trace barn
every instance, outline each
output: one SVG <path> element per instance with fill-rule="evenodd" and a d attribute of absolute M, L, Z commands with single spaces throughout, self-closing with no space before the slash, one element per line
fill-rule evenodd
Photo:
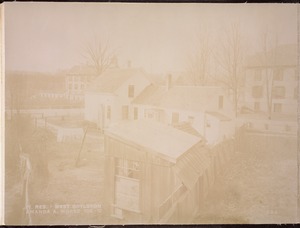
<path fill-rule="evenodd" d="M 105 201 L 104 206 L 106 214 L 116 223 L 187 223 L 198 210 L 214 181 L 218 168 L 220 157 L 216 160 L 213 152 L 205 146 L 205 141 L 202 137 L 198 137 L 175 128 L 158 122 L 146 120 L 134 120 L 130 121 L 124 121 L 110 126 L 105 132 L 104 140 L 105 144 Z"/>

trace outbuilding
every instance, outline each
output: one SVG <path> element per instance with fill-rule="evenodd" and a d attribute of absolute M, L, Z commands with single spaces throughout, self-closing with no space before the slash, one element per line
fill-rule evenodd
<path fill-rule="evenodd" d="M 157 122 L 146 120 L 134 120 L 130 121 L 124 121 L 110 126 L 105 132 L 105 191 L 106 189 L 105 197 L 106 201 L 104 206 L 109 217 L 116 218 L 115 223 L 164 223 L 168 222 L 177 223 L 188 222 L 198 210 L 215 178 L 214 158 L 212 152 L 206 147 L 204 137 L 198 137 L 170 126 Z"/>

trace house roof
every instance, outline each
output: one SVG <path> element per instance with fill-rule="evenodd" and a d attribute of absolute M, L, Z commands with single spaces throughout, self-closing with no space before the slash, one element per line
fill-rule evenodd
<path fill-rule="evenodd" d="M 173 86 L 168 91 L 166 87 L 160 86 L 150 85 L 136 98 L 133 101 L 134 104 L 141 104 L 146 105 L 157 106 L 167 108 L 186 110 L 198 111 L 202 111 L 210 108 L 212 98 L 216 96 L 216 94 L 222 94 L 222 88 L 213 86 Z"/>
<path fill-rule="evenodd" d="M 160 123 L 147 120 L 136 120 L 132 121 L 125 121 L 112 125 L 106 130 L 106 134 L 113 135 L 113 136 L 126 141 L 142 147 L 147 149 L 152 152 L 156 153 L 162 157 L 162 158 L 171 162 L 176 163 L 176 160 L 183 154 L 190 149 L 196 144 L 202 141 L 201 137 L 197 137 L 188 133 L 179 130 L 167 125 Z"/>
<path fill-rule="evenodd" d="M 166 93 L 166 88 L 163 86 L 158 86 L 152 84 L 145 88 L 146 89 L 132 101 L 133 104 L 143 104 L 155 106 L 160 106 L 160 103 Z"/>
<path fill-rule="evenodd" d="M 199 137 L 203 137 L 196 129 L 192 127 L 190 123 L 186 122 L 181 122 L 175 125 L 172 126 L 175 127 L 175 128 L 185 132 L 193 135 Z"/>
<path fill-rule="evenodd" d="M 96 71 L 95 67 L 94 67 L 90 65 L 78 65 L 74 66 L 70 69 L 65 72 L 69 75 L 89 75 L 96 76 Z"/>
<path fill-rule="evenodd" d="M 296 66 L 297 64 L 297 45 L 293 44 L 288 44 L 290 45 L 284 45 L 278 46 L 278 47 L 268 51 L 266 53 L 262 52 L 260 52 L 254 55 L 248 57 L 247 60 L 246 66 L 249 67 L 264 67 L 269 66 L 267 67 L 274 66 Z"/>
<path fill-rule="evenodd" d="M 221 121 L 230 121 L 231 119 L 231 118 L 222 114 L 218 112 L 205 112 L 208 114 L 220 120 Z"/>
<path fill-rule="evenodd" d="M 134 76 L 143 74 L 143 72 L 139 69 L 127 68 L 129 69 L 112 68 L 114 69 L 109 69 L 107 70 L 101 75 L 96 78 L 95 79 L 87 89 L 87 91 L 90 91 L 104 93 L 112 93 L 114 92 L 123 84 L 130 78 Z"/>

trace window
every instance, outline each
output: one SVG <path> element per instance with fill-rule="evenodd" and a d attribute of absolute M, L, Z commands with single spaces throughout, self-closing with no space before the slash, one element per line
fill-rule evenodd
<path fill-rule="evenodd" d="M 274 81 L 282 81 L 283 79 L 283 69 L 275 69 L 274 72 Z"/>
<path fill-rule="evenodd" d="M 134 85 L 129 85 L 128 88 L 128 97 L 130 98 L 134 97 Z"/>
<path fill-rule="evenodd" d="M 81 84 L 81 90 L 85 89 L 84 88 L 84 84 Z"/>
<path fill-rule="evenodd" d="M 218 105 L 219 109 L 222 109 L 223 107 L 223 96 L 219 96 L 219 101 Z"/>
<path fill-rule="evenodd" d="M 138 108 L 136 107 L 134 107 L 134 120 L 137 120 L 138 118 Z"/>
<path fill-rule="evenodd" d="M 116 169 L 115 171 L 116 175 L 131 178 L 140 180 L 140 163 L 136 161 L 128 160 L 121 158 L 116 158 Z"/>
<path fill-rule="evenodd" d="M 298 87 L 297 87 L 295 88 L 294 89 L 294 99 L 298 99 Z"/>
<path fill-rule="evenodd" d="M 69 84 L 69 90 L 73 89 L 72 88 L 72 84 Z"/>
<path fill-rule="evenodd" d="M 261 98 L 262 96 L 263 91 L 263 87 L 261 86 L 253 86 L 252 89 L 252 94 L 253 98 Z"/>
<path fill-rule="evenodd" d="M 129 111 L 128 108 L 129 110 L 128 106 L 122 106 L 122 118 L 123 120 L 127 120 L 128 119 L 128 115 Z"/>
<path fill-rule="evenodd" d="M 261 81 L 262 80 L 261 69 L 255 69 L 254 80 L 257 81 Z"/>
<path fill-rule="evenodd" d="M 254 111 L 258 112 L 259 110 L 260 112 L 260 103 L 259 102 L 255 102 L 254 105 Z"/>
<path fill-rule="evenodd" d="M 111 106 L 107 106 L 107 119 L 109 119 L 110 121 L 111 117 Z"/>
<path fill-rule="evenodd" d="M 274 87 L 272 91 L 273 98 L 278 98 L 276 99 L 280 98 L 284 98 L 285 96 L 285 87 L 281 86 L 276 86 L 278 87 Z"/>
<path fill-rule="evenodd" d="M 282 104 L 278 103 L 275 103 L 273 109 L 274 112 L 276 113 L 280 113 L 282 110 Z"/>
<path fill-rule="evenodd" d="M 78 89 L 78 85 L 76 84 L 74 84 L 74 90 L 77 90 Z"/>
<path fill-rule="evenodd" d="M 179 121 L 179 113 L 175 112 L 173 112 L 172 115 L 172 124 L 177 124 Z"/>
<path fill-rule="evenodd" d="M 140 162 L 125 159 L 121 158 L 115 158 L 115 177 L 114 202 L 115 206 L 119 208 L 136 212 L 140 212 L 140 175 L 141 171 Z"/>

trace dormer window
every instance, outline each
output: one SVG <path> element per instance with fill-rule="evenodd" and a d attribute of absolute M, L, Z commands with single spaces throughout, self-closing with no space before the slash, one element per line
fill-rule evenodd
<path fill-rule="evenodd" d="M 129 98 L 133 98 L 134 96 L 134 85 L 129 85 L 128 88 L 128 96 Z"/>

